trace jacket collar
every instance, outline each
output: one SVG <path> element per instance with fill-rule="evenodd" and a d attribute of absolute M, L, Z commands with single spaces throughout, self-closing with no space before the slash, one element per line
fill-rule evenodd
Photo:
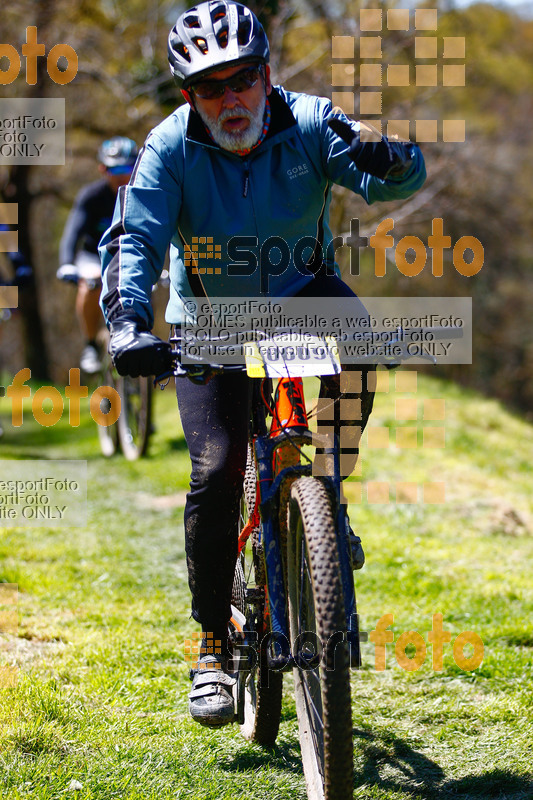
<path fill-rule="evenodd" d="M 258 153 L 272 138 L 296 125 L 296 120 L 289 106 L 274 86 L 269 97 L 271 109 L 271 120 L 267 134 L 263 142 L 257 148 Z M 219 147 L 212 139 L 209 135 L 199 115 L 190 107 L 187 128 L 186 138 L 199 144 L 219 150 L 227 155 L 236 155 Z"/>

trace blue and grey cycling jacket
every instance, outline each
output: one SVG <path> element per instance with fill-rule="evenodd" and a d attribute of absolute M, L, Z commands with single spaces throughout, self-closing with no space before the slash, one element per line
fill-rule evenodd
<path fill-rule="evenodd" d="M 417 145 L 410 145 L 413 160 L 408 172 L 399 179 L 382 180 L 359 171 L 349 157 L 347 145 L 326 125 L 332 114 L 331 102 L 325 98 L 290 92 L 276 86 L 269 97 L 272 115 L 268 132 L 263 142 L 247 156 L 238 156 L 215 145 L 198 116 L 187 104 L 178 108 L 150 133 L 135 166 L 130 183 L 119 190 L 112 224 L 100 242 L 103 276 L 102 307 L 108 322 L 128 311 L 136 313 L 152 327 L 151 290 L 160 274 L 170 244 L 170 297 L 166 312 L 167 322 L 178 323 L 182 320 L 182 300 L 195 297 L 227 297 L 294 296 L 312 279 L 318 264 L 324 262 L 330 271 L 336 269 L 333 236 L 328 224 L 332 183 L 341 185 L 361 195 L 367 203 L 405 198 L 422 186 L 426 176 L 423 157 Z"/>

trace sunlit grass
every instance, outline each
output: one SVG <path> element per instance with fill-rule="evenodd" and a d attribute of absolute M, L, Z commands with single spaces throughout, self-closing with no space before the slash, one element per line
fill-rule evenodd
<path fill-rule="evenodd" d="M 171 387 L 157 397 L 156 428 L 148 458 L 130 464 L 121 455 L 109 460 L 100 457 L 94 425 L 87 412 L 76 430 L 64 418 L 53 428 L 40 428 L 28 415 L 20 429 L 9 428 L 7 399 L 0 399 L 0 413 L 6 431 L 0 445 L 1 458 L 72 458 L 88 460 L 88 525 L 84 528 L 3 528 L 0 543 L 0 580 L 20 584 L 18 634 L 2 637 L 3 660 L 19 667 L 19 686 L 1 691 L 0 796 L 4 798 L 115 798 L 232 798 L 280 800 L 305 797 L 291 680 L 287 679 L 280 738 L 269 752 L 243 741 L 236 726 L 213 732 L 194 725 L 187 714 L 188 670 L 182 643 L 197 627 L 190 618 L 183 540 L 182 510 L 188 483 L 188 459 Z M 427 645 L 426 661 L 418 671 L 407 673 L 396 664 L 393 643 L 386 646 L 387 668 L 376 672 L 374 644 L 363 644 L 363 669 L 353 673 L 355 798 L 528 798 L 532 796 L 533 613 L 531 427 L 495 403 L 434 379 L 419 377 L 416 398 L 445 398 L 445 433 L 445 449 L 369 449 L 362 443 L 363 482 L 445 482 L 445 504 L 395 504 L 393 490 L 389 504 L 350 504 L 351 521 L 364 540 L 368 563 L 357 578 L 361 628 L 370 632 L 383 614 L 394 614 L 394 640 L 404 631 L 419 631 Z M 466 629 L 484 640 L 484 662 L 473 672 L 462 671 L 455 662 L 451 643 Z M 423 428 L 422 410 L 415 422 L 395 421 L 395 391 L 378 396 L 371 425 L 392 428 L 409 424 Z M 434 672 L 429 634 L 435 613 L 441 613 L 453 641 L 444 645 L 443 671 Z M 83 787 L 68 793 L 74 779 Z"/>

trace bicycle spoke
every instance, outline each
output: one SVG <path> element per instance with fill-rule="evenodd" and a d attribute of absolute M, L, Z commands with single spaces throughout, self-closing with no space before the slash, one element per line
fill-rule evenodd
<path fill-rule="evenodd" d="M 319 756 L 321 774 L 323 775 L 324 751 L 323 741 L 324 737 L 324 727 L 322 719 L 322 707 L 319 675 L 314 669 L 302 670 L 302 684 L 304 691 L 315 749 Z M 305 633 L 310 632 L 316 635 L 316 628 L 312 598 L 311 583 L 311 575 L 307 556 L 306 539 L 302 536 L 299 542 L 300 556 L 300 582 L 298 628 L 299 637 Z"/>
<path fill-rule="evenodd" d="M 315 626 L 314 610 L 312 600 L 312 592 L 308 591 L 311 584 L 311 576 L 307 556 L 305 541 L 302 536 L 300 543 L 301 549 L 301 554 L 300 559 L 301 563 L 300 580 L 300 587 L 305 587 L 300 593 L 299 616 L 298 622 L 299 626 L 298 634 L 310 631 L 315 631 Z M 302 606 L 305 600 L 305 610 Z"/>
<path fill-rule="evenodd" d="M 306 679 L 304 677 L 302 684 L 304 691 L 305 699 L 308 710 L 308 716 L 311 722 L 311 732 L 313 737 L 315 750 L 319 753 L 319 765 L 322 776 L 324 773 L 324 724 L 322 718 L 322 705 L 320 701 L 320 711 L 316 706 Z M 318 698 L 321 702 L 319 678 L 316 678 L 318 685 Z"/>

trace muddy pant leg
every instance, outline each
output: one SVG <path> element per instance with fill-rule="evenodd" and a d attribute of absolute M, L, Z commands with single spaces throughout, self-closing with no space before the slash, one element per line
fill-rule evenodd
<path fill-rule="evenodd" d="M 317 432 L 328 434 L 334 431 L 340 437 L 340 464 L 341 478 L 347 478 L 354 470 L 359 454 L 359 447 L 361 436 L 372 410 L 376 383 L 375 367 L 368 368 L 355 364 L 344 365 L 340 375 L 324 377 L 321 382 L 317 424 Z M 318 460 L 325 458 L 317 449 Z M 327 472 L 327 463 L 324 459 L 323 469 Z"/>
<path fill-rule="evenodd" d="M 184 518 L 186 554 L 190 589 L 192 594 L 192 617 L 202 625 L 202 630 L 213 634 L 215 639 L 227 640 L 227 627 L 231 614 L 230 608 L 233 579 L 237 553 L 237 531 L 240 500 L 246 461 L 249 408 L 249 381 L 246 374 L 216 376 L 206 385 L 198 386 L 185 379 L 176 380 L 179 410 L 192 464 L 190 490 L 187 496 Z"/>
<path fill-rule="evenodd" d="M 333 430 L 339 435 L 341 448 L 341 477 L 346 478 L 353 472 L 358 458 L 360 438 L 372 410 L 376 382 L 375 367 L 365 367 L 355 364 L 344 364 L 341 375 L 322 377 L 318 408 L 317 432 L 329 435 Z M 336 275 L 328 275 L 324 267 L 316 275 L 301 291 L 298 296 L 309 298 L 309 312 L 320 311 L 323 298 L 340 298 L 353 300 L 354 314 L 362 318 L 369 315 L 352 289 Z M 324 454 L 317 448 L 315 460 L 316 474 L 327 474 L 332 471 Z"/>

